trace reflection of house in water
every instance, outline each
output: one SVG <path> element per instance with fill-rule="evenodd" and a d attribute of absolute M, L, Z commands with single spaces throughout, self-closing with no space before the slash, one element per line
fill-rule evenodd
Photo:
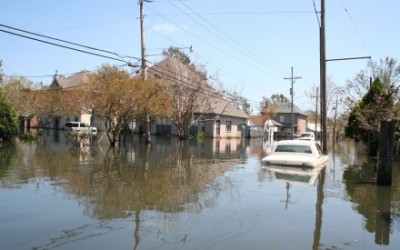
<path fill-rule="evenodd" d="M 244 156 L 244 151 L 241 140 L 207 140 L 203 143 L 199 143 L 195 140 L 180 140 L 176 137 L 154 137 L 151 144 L 145 144 L 141 136 L 134 136 L 124 142 L 119 155 L 114 155 L 111 151 L 107 155 L 97 154 L 93 159 L 90 173 L 87 169 L 75 178 L 68 181 L 68 190 L 81 198 L 85 201 L 86 210 L 89 215 L 101 219 L 126 217 L 129 211 L 135 211 L 154 210 L 166 212 L 175 212 L 188 209 L 195 211 L 211 206 L 218 195 L 221 185 L 232 185 L 227 178 L 218 178 L 226 172 L 231 170 L 239 165 Z M 205 193 L 207 197 L 207 202 L 201 198 Z"/>
<path fill-rule="evenodd" d="M 129 162 L 138 164 L 142 164 L 146 156 L 149 164 L 158 164 L 165 161 L 165 156 L 170 159 L 172 155 L 180 154 L 189 155 L 194 159 L 200 158 L 211 159 L 236 159 L 243 158 L 244 151 L 246 146 L 246 141 L 244 138 L 240 139 L 239 138 L 227 139 L 223 138 L 219 139 L 210 139 L 203 142 L 199 142 L 196 140 L 181 140 L 177 137 L 161 136 L 153 137 L 151 140 L 155 142 L 150 145 L 143 142 L 144 138 L 139 136 L 134 136 L 129 139 L 127 147 L 122 150 L 126 150 L 126 157 Z"/>

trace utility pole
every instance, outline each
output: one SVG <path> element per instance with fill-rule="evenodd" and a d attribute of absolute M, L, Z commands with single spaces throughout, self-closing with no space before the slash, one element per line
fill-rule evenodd
<path fill-rule="evenodd" d="M 145 41 L 144 22 L 144 4 L 145 0 L 138 0 L 138 1 L 140 8 L 140 23 L 141 41 L 141 63 L 142 75 L 144 80 L 147 80 L 146 67 L 146 50 Z"/>
<path fill-rule="evenodd" d="M 318 109 L 319 89 L 317 86 L 316 90 L 316 94 L 315 98 L 316 96 L 315 110 L 314 131 L 314 137 L 317 138 L 318 138 L 317 123 L 318 125 Z"/>
<path fill-rule="evenodd" d="M 301 77 L 294 77 L 293 74 L 293 67 L 291 67 L 291 77 L 285 78 L 283 79 L 290 79 L 291 81 L 291 86 L 290 90 L 291 98 L 291 116 L 292 120 L 291 125 L 291 130 L 292 132 L 291 139 L 294 139 L 294 113 L 293 109 L 294 107 L 293 94 L 294 96 L 293 88 L 294 80 L 297 79 L 301 79 Z"/>
<path fill-rule="evenodd" d="M 327 138 L 326 109 L 326 53 L 325 46 L 326 48 L 325 39 L 325 0 L 321 0 L 321 15 L 320 38 L 320 88 L 321 94 L 320 92 L 321 106 L 321 119 L 322 141 L 322 145 L 323 153 L 327 154 Z"/>
<path fill-rule="evenodd" d="M 145 34 L 144 29 L 144 2 L 150 2 L 147 0 L 138 0 L 138 3 L 140 7 L 140 21 L 141 41 L 141 57 L 142 64 L 141 62 L 142 76 L 144 81 L 146 81 L 147 80 L 146 57 Z M 145 125 L 145 139 L 146 143 L 150 143 L 151 141 L 151 122 L 149 113 L 147 113 L 146 116 L 146 120 L 144 121 Z"/>

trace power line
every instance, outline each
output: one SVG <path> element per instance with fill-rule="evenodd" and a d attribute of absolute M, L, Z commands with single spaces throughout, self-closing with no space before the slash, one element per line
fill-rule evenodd
<path fill-rule="evenodd" d="M 264 12 L 256 11 L 249 11 L 245 12 L 235 11 L 227 11 L 223 12 L 209 12 L 199 13 L 199 15 L 206 16 L 212 16 L 233 15 L 271 15 L 290 14 L 312 14 L 315 12 L 305 11 L 262 11 Z M 183 13 L 165 13 L 167 14 L 163 14 L 163 16 L 181 16 L 185 14 Z M 148 16 L 162 16 L 159 14 L 148 14 Z M 180 3 L 182 2 L 180 1 L 176 1 Z M 166 2 L 170 2 L 172 1 L 168 1 Z"/>
<path fill-rule="evenodd" d="M 60 39 L 48 36 L 33 32 L 17 28 L 2 24 L 0 24 L 0 26 L 6 28 L 10 29 L 29 34 L 40 37 L 65 43 L 93 50 L 106 53 L 112 54 L 121 58 L 130 58 L 138 60 L 141 58 L 124 55 L 118 53 L 105 50 L 96 48 L 81 44 Z M 32 39 L 34 40 L 43 42 L 55 45 L 54 43 L 46 42 L 42 40 L 36 39 Z M 6 32 L 8 31 L 1 30 L 1 31 L 16 35 L 17 35 L 16 33 Z M 22 35 L 18 35 L 27 38 L 29 38 L 29 37 Z"/>
<path fill-rule="evenodd" d="M 228 56 L 230 56 L 229 57 L 241 62 L 244 64 L 249 66 L 250 65 L 251 67 L 259 70 L 265 72 L 265 69 L 261 68 L 257 65 L 252 65 L 247 61 L 246 61 L 241 58 L 231 54 L 217 47 L 213 44 L 199 36 L 191 32 L 187 29 L 175 23 L 170 19 L 164 16 L 163 17 L 163 18 L 172 23 L 173 23 L 178 27 L 190 35 L 201 41 L 207 45 Z M 148 7 L 148 9 L 152 10 L 154 12 L 160 14 L 160 16 L 162 16 L 161 14 L 152 8 Z"/>
<path fill-rule="evenodd" d="M 371 55 L 371 54 L 368 49 L 368 48 L 365 43 L 363 38 L 362 38 L 361 34 L 358 29 L 354 21 L 345 5 L 343 1 L 344 0 L 340 0 L 341 3 L 347 15 L 356 31 L 358 36 L 362 43 L 368 54 Z"/>
<path fill-rule="evenodd" d="M 218 28 L 191 8 L 187 5 L 185 3 L 181 2 L 181 6 L 182 5 L 189 10 L 195 15 L 224 37 L 223 39 L 220 35 L 218 35 L 212 31 L 196 20 L 192 18 L 189 14 L 185 13 L 186 15 L 205 29 L 220 40 L 235 49 L 239 49 L 243 54 L 259 62 L 264 64 L 269 67 L 274 68 L 274 70 L 278 71 L 281 73 L 286 73 L 286 71 L 268 62 L 267 61 L 251 52 L 251 51 L 241 44 L 233 39 L 220 29 Z M 228 43 L 224 38 L 225 38 L 237 46 L 234 46 L 230 43 Z M 184 13 L 176 4 L 172 4 L 175 6 Z"/>
<path fill-rule="evenodd" d="M 18 36 L 29 39 L 44 43 L 59 47 L 60 47 L 76 51 L 92 55 L 105 58 L 122 62 L 127 63 L 128 65 L 131 63 L 121 59 L 115 58 L 109 56 L 103 55 L 97 53 L 86 51 L 80 49 L 74 48 L 67 46 L 39 39 L 16 33 L 0 29 L 1 32 L 4 32 L 13 35 Z"/>

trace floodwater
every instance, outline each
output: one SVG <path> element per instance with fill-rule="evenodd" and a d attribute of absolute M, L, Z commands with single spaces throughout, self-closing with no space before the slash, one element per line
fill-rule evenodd
<path fill-rule="evenodd" d="M 199 143 L 195 140 L 180 142 L 174 137 L 153 137 L 151 145 L 145 144 L 143 138 L 136 136 L 126 138 L 118 151 L 108 150 L 105 140 L 94 139 L 94 148 L 89 152 L 73 147 L 66 139 L 62 131 L 46 131 L 38 144 L 15 143 L 11 144 L 3 141 L 0 152 L 0 249 L 113 249 L 276 249 L 400 249 L 400 168 L 398 164 L 393 165 L 392 187 L 375 185 L 375 163 L 363 156 L 361 147 L 345 140 L 329 150 L 330 161 L 326 167 L 317 171 L 277 169 L 264 169 L 260 160 L 265 154 L 265 144 L 261 139 L 241 140 L 211 140 Z"/>

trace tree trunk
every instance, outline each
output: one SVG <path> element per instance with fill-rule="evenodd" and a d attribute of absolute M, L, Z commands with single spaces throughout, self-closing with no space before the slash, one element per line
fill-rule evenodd
<path fill-rule="evenodd" d="M 148 114 L 146 114 L 145 127 L 145 139 L 146 143 L 150 143 L 151 141 L 151 124 L 150 115 Z"/>

